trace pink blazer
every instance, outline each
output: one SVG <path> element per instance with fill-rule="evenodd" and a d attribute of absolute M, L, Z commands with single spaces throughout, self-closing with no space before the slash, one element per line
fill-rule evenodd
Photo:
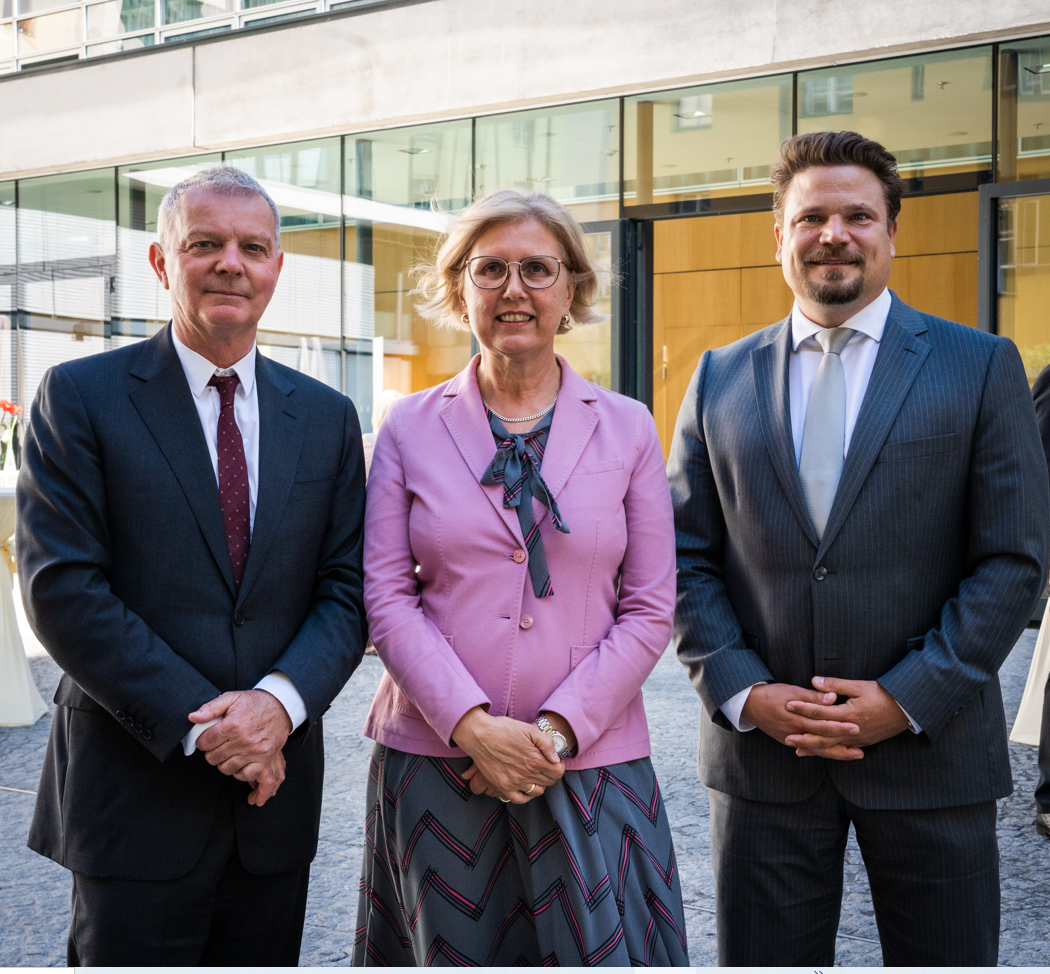
<path fill-rule="evenodd" d="M 579 754 L 566 762 L 569 769 L 595 767 L 648 756 L 651 750 L 640 688 L 670 640 L 675 596 L 675 540 L 668 484 L 654 421 L 643 404 L 585 382 L 562 358 L 563 379 L 541 470 L 571 533 L 556 532 L 544 507 L 534 501 L 554 590 L 554 596 L 538 600 L 533 594 L 516 510 L 503 509 L 502 488 L 479 483 L 496 450 L 477 385 L 475 357 L 464 371 L 446 383 L 397 401 L 388 414 L 377 437 L 367 491 L 364 594 L 371 636 L 386 668 L 364 728 L 365 736 L 405 752 L 431 756 L 463 756 L 449 741 L 457 721 L 474 705 L 530 723 L 544 709 L 566 716 L 578 738 Z"/>

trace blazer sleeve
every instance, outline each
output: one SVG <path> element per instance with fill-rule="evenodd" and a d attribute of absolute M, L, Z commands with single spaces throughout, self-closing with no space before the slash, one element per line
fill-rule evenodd
<path fill-rule="evenodd" d="M 405 694 L 444 743 L 454 746 L 451 735 L 460 718 L 475 706 L 491 707 L 491 701 L 472 676 L 432 620 L 424 614 L 415 570 L 416 560 L 411 549 L 409 519 L 414 496 L 407 484 L 400 444 L 400 414 L 396 403 L 388 414 L 377 435 L 369 477 L 366 517 L 365 564 L 366 568 L 365 599 L 370 628 L 377 652 L 398 689 Z M 441 464 L 441 457 L 432 457 L 433 462 Z"/>
<path fill-rule="evenodd" d="M 273 665 L 291 680 L 307 708 L 307 729 L 324 713 L 349 679 L 363 657 L 367 634 L 363 596 L 364 580 L 363 561 L 365 493 L 365 469 L 362 437 L 357 412 L 348 397 L 344 403 L 342 452 L 324 536 L 318 558 L 310 610 L 295 636 Z"/>
<path fill-rule="evenodd" d="M 160 760 L 165 760 L 192 727 L 187 715 L 221 692 L 159 637 L 111 591 L 107 576 L 111 568 L 108 501 L 103 473 L 102 451 L 76 384 L 61 365 L 46 372 L 31 409 L 16 493 L 17 514 L 16 545 L 21 590 L 29 624 L 55 661 L 95 701 L 112 715 L 126 710 L 150 730 L 149 740 L 143 733 L 131 736 Z"/>
<path fill-rule="evenodd" d="M 1030 618 L 1031 610 L 1045 586 L 1050 540 L 1048 474 L 1021 357 L 1013 343 L 1001 338 L 993 348 L 971 446 L 968 492 L 969 570 L 960 583 L 957 595 L 944 604 L 938 626 L 926 634 L 922 650 L 913 650 L 878 681 L 922 728 L 931 740 L 936 739 L 950 718 L 994 677 Z"/>
<path fill-rule="evenodd" d="M 615 622 L 596 650 L 584 657 L 539 709 L 565 716 L 576 735 L 580 754 L 590 748 L 637 694 L 670 642 L 674 600 L 674 546 L 673 521 L 662 452 L 653 418 L 644 407 L 638 407 L 634 437 L 636 458 L 623 504 L 628 540 L 621 565 L 608 564 L 609 573 L 621 572 Z"/>
<path fill-rule="evenodd" d="M 705 380 L 711 359 L 710 350 L 703 355 L 691 381 L 679 413 L 669 457 L 668 472 L 677 546 L 677 596 L 674 627 L 674 646 L 710 718 L 726 729 L 734 728 L 719 708 L 731 697 L 758 682 L 776 682 L 758 654 L 745 646 L 742 630 L 726 591 L 724 566 L 726 527 L 703 430 L 703 400 Z"/>

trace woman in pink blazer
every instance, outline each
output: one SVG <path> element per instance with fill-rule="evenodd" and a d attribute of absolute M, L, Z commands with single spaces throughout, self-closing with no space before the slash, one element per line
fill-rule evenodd
<path fill-rule="evenodd" d="M 377 437 L 370 475 L 366 516 L 365 597 L 372 637 L 386 668 L 364 730 L 376 742 L 368 787 L 368 815 L 354 959 L 357 964 L 583 965 L 687 965 L 680 885 L 668 822 L 653 771 L 641 686 L 670 640 L 675 593 L 674 529 L 664 465 L 654 422 L 642 404 L 589 384 L 553 352 L 555 334 L 596 319 L 597 276 L 578 224 L 562 206 L 544 195 L 502 190 L 474 203 L 457 219 L 422 283 L 425 315 L 474 330 L 482 351 L 451 381 L 394 403 Z"/>

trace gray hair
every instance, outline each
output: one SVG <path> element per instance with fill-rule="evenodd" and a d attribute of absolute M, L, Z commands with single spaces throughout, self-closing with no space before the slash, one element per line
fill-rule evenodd
<path fill-rule="evenodd" d="M 281 217 L 277 205 L 256 179 L 238 168 L 225 164 L 221 164 L 201 170 L 176 184 L 164 196 L 159 206 L 157 218 L 157 234 L 162 249 L 166 248 L 175 226 L 182 197 L 190 188 L 200 188 L 226 197 L 261 197 L 267 202 L 273 215 L 275 241 L 280 248 L 280 235 Z"/>

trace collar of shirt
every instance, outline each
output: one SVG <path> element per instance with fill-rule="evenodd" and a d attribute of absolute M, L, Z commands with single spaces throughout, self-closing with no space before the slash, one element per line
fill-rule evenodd
<path fill-rule="evenodd" d="M 208 383 L 218 367 L 204 357 L 181 342 L 172 327 L 171 335 L 175 350 L 187 379 L 191 391 L 196 398 L 200 399 L 209 389 Z M 253 343 L 249 353 L 231 367 L 237 374 L 240 380 L 236 395 L 246 399 L 251 393 L 254 385 L 257 345 Z"/>
<path fill-rule="evenodd" d="M 855 330 L 859 334 L 851 339 L 850 345 L 868 336 L 877 343 L 881 341 L 892 300 L 888 287 L 884 289 L 877 298 L 840 325 Z M 796 300 L 791 314 L 792 340 L 792 350 L 797 352 L 801 344 L 814 336 L 825 327 L 813 322 L 802 313 Z M 814 340 L 814 343 L 819 351 L 819 345 Z"/>

